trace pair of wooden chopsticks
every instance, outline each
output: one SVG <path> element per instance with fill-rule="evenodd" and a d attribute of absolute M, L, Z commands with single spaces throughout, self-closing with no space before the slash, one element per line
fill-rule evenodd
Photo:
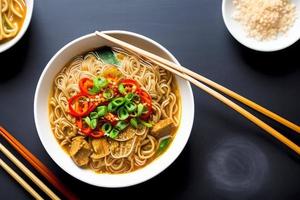
<path fill-rule="evenodd" d="M 57 200 L 61 199 L 52 191 L 37 177 L 26 167 L 7 149 L 0 143 L 0 152 L 1 152 L 13 162 L 21 171 L 25 174 L 41 189 L 52 199 Z M 15 172 L 14 173 L 13 169 L 8 166 L 4 161 L 0 159 L 0 166 L 6 171 L 21 185 L 36 199 L 43 199 L 38 193 Z"/>
<path fill-rule="evenodd" d="M 78 199 L 72 192 L 68 190 L 50 170 L 38 159 L 31 153 L 16 139 L 8 132 L 4 128 L 0 126 L 0 135 L 12 145 L 31 165 L 41 174 L 59 191 L 68 199 Z M 61 199 L 52 191 L 37 177 L 27 168 L 7 149 L 0 143 L 0 151 L 5 155 L 24 173 L 43 191 L 52 199 Z M 16 173 L 2 160 L 0 158 L 0 166 L 6 171 L 36 199 L 41 199 L 43 198 Z"/>
<path fill-rule="evenodd" d="M 102 32 L 96 31 L 95 34 L 123 48 L 136 53 L 140 55 L 161 67 L 187 80 L 214 97 L 222 102 L 242 115 L 249 120 L 261 128 L 286 145 L 295 152 L 300 155 L 300 147 L 270 126 L 258 118 L 253 115 L 249 112 L 235 103 L 218 92 L 219 91 L 237 100 L 255 110 L 291 129 L 300 134 L 300 126 L 299 126 L 280 116 L 267 109 L 248 99 L 230 90 L 225 87 L 206 78 L 180 65 L 178 65 L 170 61 L 149 52 L 133 45 L 108 35 Z"/>

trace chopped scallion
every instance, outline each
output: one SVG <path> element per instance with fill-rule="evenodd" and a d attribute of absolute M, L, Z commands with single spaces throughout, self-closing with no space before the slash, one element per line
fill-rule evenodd
<path fill-rule="evenodd" d="M 127 127 L 128 125 L 128 123 L 124 121 L 120 121 L 116 124 L 115 128 L 116 128 L 120 131 L 121 131 Z"/>

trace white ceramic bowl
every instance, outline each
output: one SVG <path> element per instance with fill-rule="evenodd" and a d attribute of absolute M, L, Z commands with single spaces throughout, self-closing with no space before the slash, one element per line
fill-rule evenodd
<path fill-rule="evenodd" d="M 227 28 L 233 37 L 242 44 L 247 47 L 254 50 L 268 52 L 280 50 L 288 47 L 298 41 L 300 37 L 300 0 L 292 0 L 290 1 L 296 5 L 296 10 L 297 16 L 294 25 L 284 34 L 280 36 L 273 40 L 265 41 L 260 41 L 248 36 L 242 25 L 232 17 L 235 9 L 232 0 L 223 0 L 222 5 L 222 11 L 223 19 Z"/>
<path fill-rule="evenodd" d="M 107 174 L 97 174 L 93 171 L 77 167 L 71 159 L 63 150 L 59 145 L 52 132 L 50 126 L 48 114 L 48 98 L 52 83 L 57 73 L 75 56 L 83 53 L 89 50 L 103 46 L 112 46 L 111 43 L 92 33 L 79 38 L 67 44 L 54 55 L 45 68 L 40 78 L 36 89 L 34 103 L 34 115 L 36 127 L 41 141 L 46 150 L 52 159 L 65 171 L 76 178 L 87 183 L 97 186 L 106 187 L 124 187 L 134 185 L 145 181 L 153 177 L 161 172 L 169 166 L 180 154 L 188 141 L 193 123 L 194 113 L 194 102 L 192 90 L 190 84 L 186 81 L 176 76 L 179 86 L 182 103 L 182 119 L 178 130 L 176 136 L 170 146 L 164 154 L 143 168 L 130 173 L 113 175 Z M 135 33 L 124 31 L 106 31 L 105 33 L 131 43 L 177 63 L 179 63 L 172 54 L 158 43 L 144 36 Z"/>
<path fill-rule="evenodd" d="M 23 36 L 26 31 L 27 30 L 31 20 L 33 10 L 34 0 L 25 0 L 27 8 L 26 16 L 20 31 L 19 32 L 14 38 L 6 42 L 0 44 L 0 53 L 10 48 L 16 44 Z"/>

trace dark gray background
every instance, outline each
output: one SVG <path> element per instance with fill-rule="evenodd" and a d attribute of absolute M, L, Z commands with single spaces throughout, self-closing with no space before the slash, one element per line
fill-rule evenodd
<path fill-rule="evenodd" d="M 98 198 L 115 199 L 141 199 L 145 198 L 160 199 L 300 199 L 300 168 L 299 157 L 267 134 L 221 103 L 196 88 L 193 88 L 195 99 L 195 120 L 190 139 L 186 147 L 175 163 L 158 176 L 142 184 L 128 188 L 118 189 L 97 188 L 76 180 L 61 170 L 49 157 L 41 144 L 36 131 L 33 118 L 33 101 L 36 84 L 43 69 L 52 56 L 65 44 L 78 37 L 96 30 L 122 29 L 136 32 L 152 38 L 170 50 L 183 65 L 220 83 L 272 110 L 300 125 L 299 113 L 300 109 L 300 42 L 285 50 L 274 53 L 259 53 L 245 48 L 233 39 L 226 29 L 221 16 L 221 1 L 201 0 L 68 0 L 49 1 L 35 1 L 34 11 L 31 24 L 25 36 L 14 48 L 0 54 L 1 67 L 0 78 L 0 123 L 5 127 L 33 153 L 40 159 L 67 185 L 82 199 L 90 195 Z M 0 168 L 0 199 L 31 199 L 29 195 Z M 270 120 L 266 120 L 290 138 L 300 143 L 299 135 L 278 125 Z M 0 141 L 9 146 L 2 138 Z M 21 159 L 29 167 L 28 163 Z"/>

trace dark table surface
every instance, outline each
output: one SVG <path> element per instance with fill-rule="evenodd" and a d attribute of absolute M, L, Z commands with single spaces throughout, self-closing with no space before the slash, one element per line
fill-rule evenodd
<path fill-rule="evenodd" d="M 267 199 L 300 199 L 300 160 L 296 155 L 263 131 L 207 94 L 194 87 L 195 105 L 195 119 L 190 139 L 183 152 L 171 166 L 158 176 L 144 183 L 129 188 L 115 189 L 98 188 L 79 181 L 62 171 L 51 159 L 42 146 L 37 134 L 33 117 L 33 98 L 38 79 L 43 69 L 52 56 L 65 44 L 78 37 L 96 30 L 104 30 L 117 29 L 133 31 L 147 36 L 162 44 L 172 52 L 183 65 L 220 83 L 272 110 L 300 125 L 300 42 L 285 50 L 274 53 L 261 53 L 250 50 L 240 45 L 227 31 L 221 16 L 221 1 L 203 0 L 94 0 L 87 1 L 76 0 L 53 1 L 35 1 L 33 17 L 27 33 L 16 46 L 0 55 L 0 123 L 5 127 L 33 153 L 40 159 L 67 185 L 82 199 L 91 196 L 110 199 Z M 30 195 L 17 184 L 10 176 L 0 169 L 0 199 L 31 199 Z M 300 144 L 300 136 L 270 120 L 263 118 L 287 136 Z M 19 157 L 30 169 L 29 164 Z M 2 139 L 5 146 L 10 146 Z"/>

